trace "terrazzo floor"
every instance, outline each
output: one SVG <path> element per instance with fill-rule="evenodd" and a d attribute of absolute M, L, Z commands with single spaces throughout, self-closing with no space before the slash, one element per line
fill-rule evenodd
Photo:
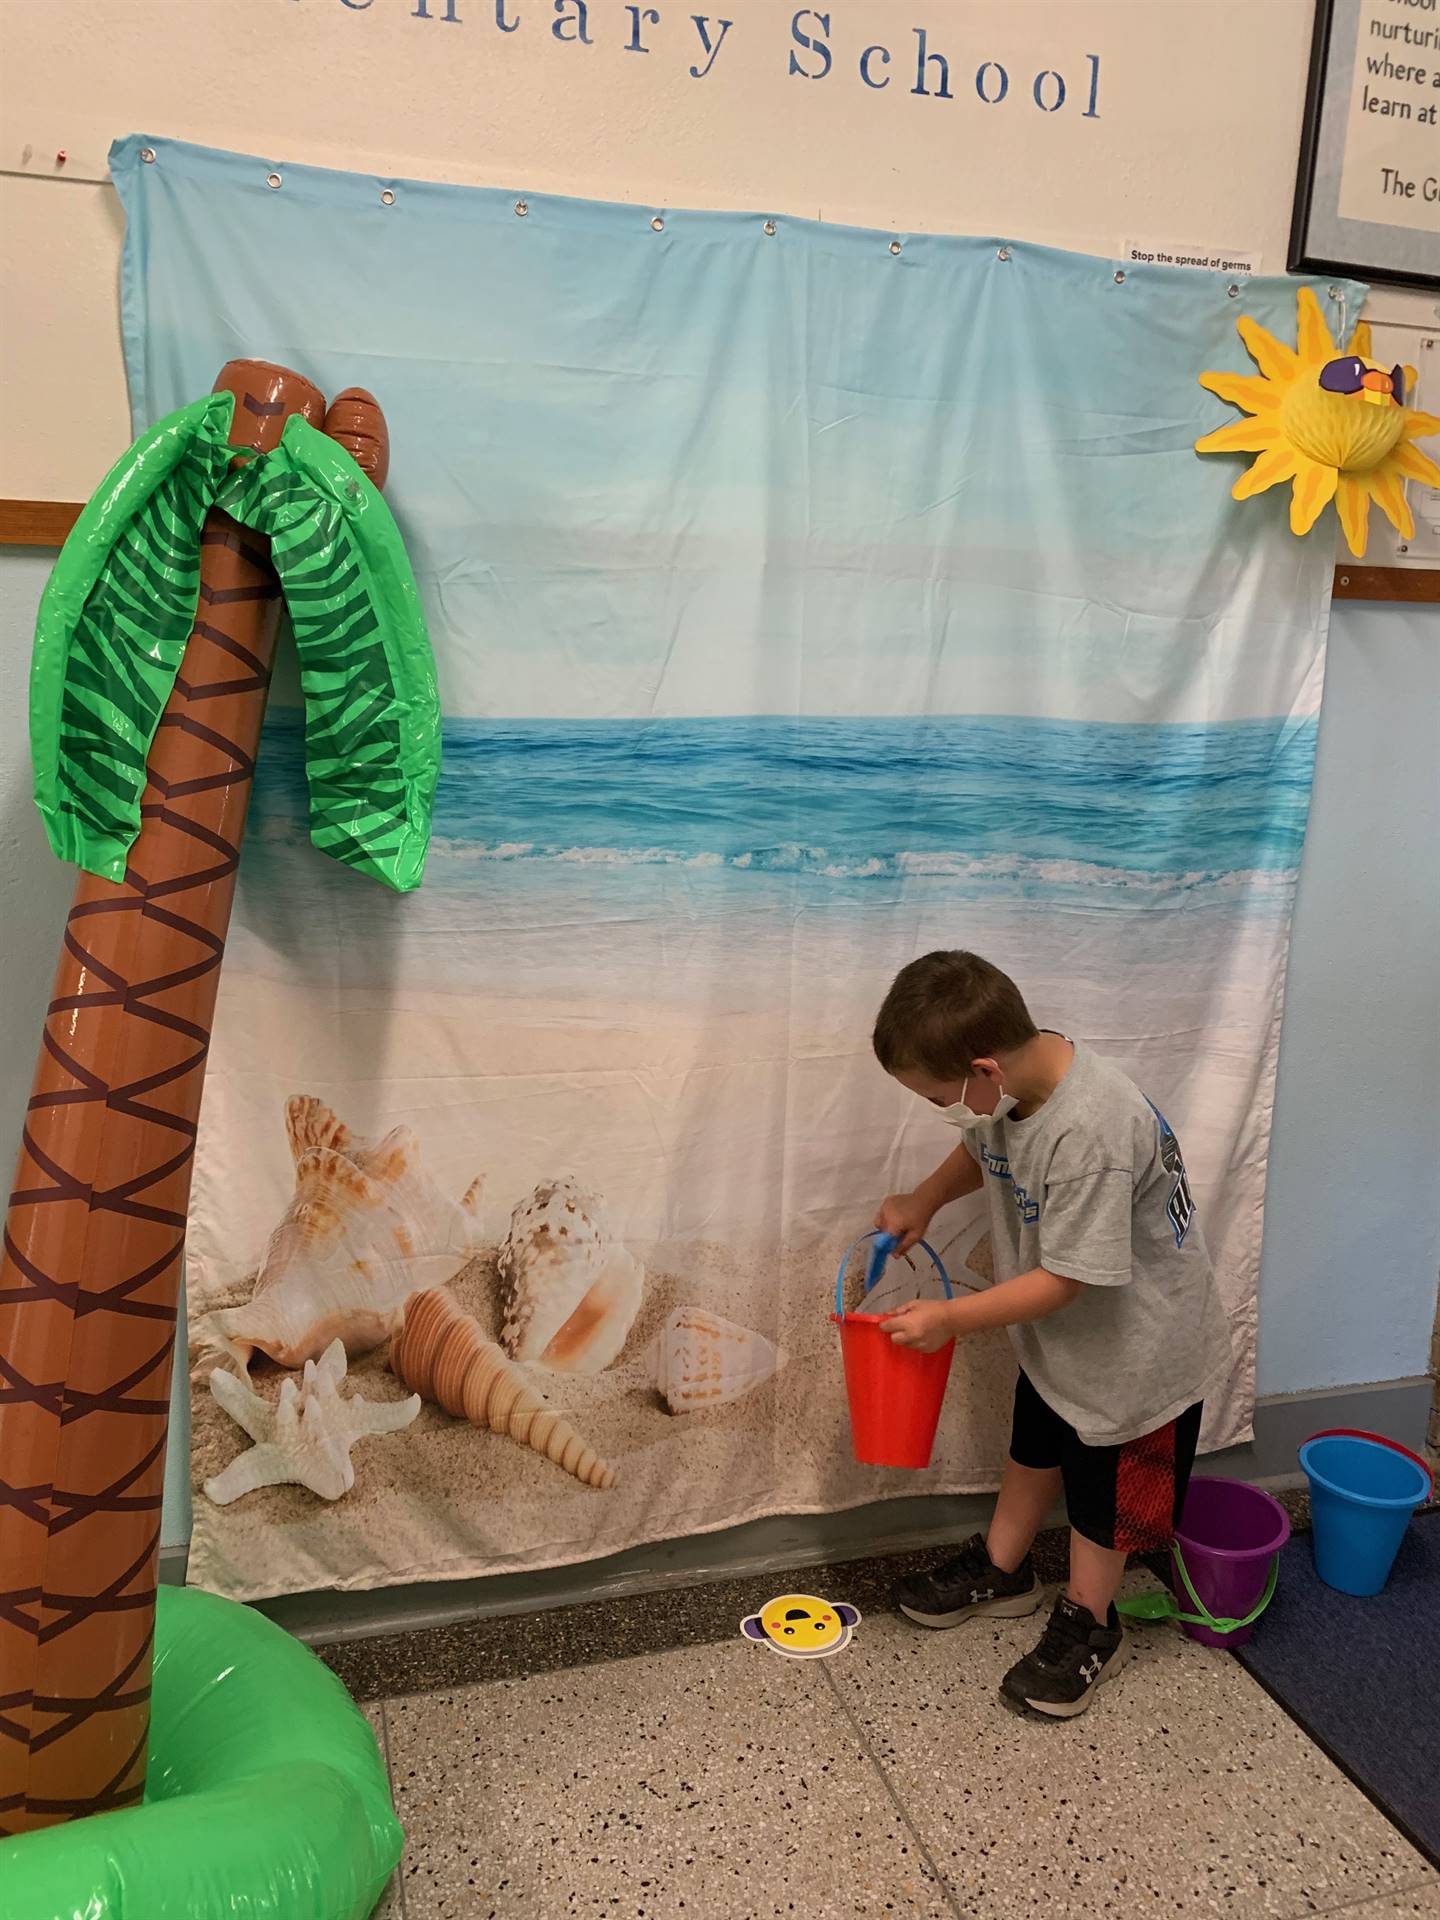
<path fill-rule="evenodd" d="M 409 1841 L 399 1873 L 378 1910 L 381 1920 L 852 1920 L 878 1916 L 960 1917 L 1222 1915 L 1238 1920 L 1341 1913 L 1351 1920 L 1440 1920 L 1440 1876 L 1232 1660 L 1163 1627 L 1139 1630 L 1132 1662 L 1080 1721 L 1054 1724 L 1010 1714 L 995 1697 L 1000 1675 L 1035 1640 L 1041 1621 L 973 1623 L 946 1635 L 922 1632 L 883 1608 L 891 1567 L 871 1562 L 793 1578 L 793 1585 L 857 1603 L 865 1616 L 850 1646 L 829 1661 L 788 1662 L 737 1637 L 740 1615 L 792 1583 L 779 1576 L 325 1650 L 371 1714 Z"/>

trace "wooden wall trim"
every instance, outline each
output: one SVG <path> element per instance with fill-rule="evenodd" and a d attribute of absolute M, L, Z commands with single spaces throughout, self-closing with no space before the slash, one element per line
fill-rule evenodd
<path fill-rule="evenodd" d="M 1336 599 L 1440 604 L 1440 568 L 1403 568 L 1342 565 L 1336 567 L 1333 592 Z"/>
<path fill-rule="evenodd" d="M 1440 568 L 1388 568 L 1355 564 L 1336 567 L 1333 591 L 1336 599 L 1440 604 Z M 0 545 L 59 549 L 83 509 L 79 502 L 0 499 Z"/>
<path fill-rule="evenodd" d="M 82 511 L 82 503 L 40 500 L 0 499 L 0 545 L 60 548 Z"/>

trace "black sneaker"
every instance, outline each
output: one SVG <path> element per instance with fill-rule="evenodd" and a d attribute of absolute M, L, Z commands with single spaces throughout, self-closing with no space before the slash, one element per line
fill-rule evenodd
<path fill-rule="evenodd" d="M 1042 1590 L 1029 1555 L 1014 1573 L 1003 1572 L 991 1562 L 983 1537 L 977 1534 L 967 1542 L 955 1560 L 934 1571 L 908 1576 L 897 1583 L 893 1594 L 899 1610 L 914 1623 L 933 1629 L 951 1628 L 970 1618 L 982 1616 L 1013 1618 L 1031 1615 L 1041 1604 Z"/>
<path fill-rule="evenodd" d="M 1002 1682 L 1002 1693 L 1008 1701 L 1052 1717 L 1069 1718 L 1085 1712 L 1099 1686 L 1116 1676 L 1127 1655 L 1125 1636 L 1119 1626 L 1099 1626 L 1090 1612 L 1063 1595 L 1057 1601 L 1048 1626 L 1036 1649 L 1013 1667 Z"/>

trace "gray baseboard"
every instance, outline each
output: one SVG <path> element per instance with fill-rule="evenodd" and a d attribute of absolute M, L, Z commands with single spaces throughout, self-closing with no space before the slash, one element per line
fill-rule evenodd
<path fill-rule="evenodd" d="M 990 1495 L 906 1497 L 833 1514 L 776 1517 L 552 1570 L 446 1583 L 409 1585 L 362 1593 L 315 1592 L 265 1602 L 261 1609 L 307 1643 L 325 1644 L 574 1604 L 767 1572 L 912 1551 L 982 1527 L 991 1505 Z M 1252 1442 L 1204 1457 L 1197 1470 L 1281 1488 L 1301 1484 L 1296 1451 L 1304 1439 L 1323 1427 L 1351 1427 L 1381 1432 L 1417 1450 L 1423 1447 L 1433 1388 L 1432 1380 L 1420 1378 L 1268 1398 L 1257 1403 Z M 183 1578 L 184 1548 L 162 1551 L 161 1579 Z"/>
<path fill-rule="evenodd" d="M 1429 1375 L 1414 1378 L 1275 1396 L 1256 1402 L 1253 1442 L 1205 1457 L 1197 1470 L 1274 1487 L 1299 1486 L 1304 1482 L 1298 1466 L 1298 1449 L 1305 1440 L 1326 1427 L 1351 1428 L 1384 1435 L 1417 1452 L 1424 1452 L 1435 1383 Z"/>

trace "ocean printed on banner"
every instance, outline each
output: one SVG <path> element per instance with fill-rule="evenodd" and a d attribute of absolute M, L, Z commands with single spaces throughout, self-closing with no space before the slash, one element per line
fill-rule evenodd
<path fill-rule="evenodd" d="M 1065 111 L 1086 120 L 1100 119 L 1101 54 L 1087 51 L 1070 56 L 1063 67 L 1043 66 L 1032 71 L 997 49 L 974 50 L 963 45 L 953 32 L 931 23 L 894 28 L 884 42 L 846 31 L 841 9 L 803 7 L 792 11 L 782 33 L 783 12 L 776 8 L 774 27 L 776 54 L 790 77 L 819 82 L 843 74 L 873 93 L 896 87 L 923 99 L 949 101 L 960 97 L 985 107 L 1017 106 L 1048 115 Z M 419 24 L 472 28 L 481 33 L 542 35 L 563 46 L 581 48 L 602 45 L 640 56 L 658 53 L 683 62 L 691 80 L 709 79 L 740 28 L 735 19 L 684 10 L 666 17 L 658 9 L 598 0 L 539 0 L 463 0 L 432 0 L 289 0 L 292 7 L 326 5 L 352 15 L 388 6 Z"/>
<path fill-rule="evenodd" d="M 156 143 L 158 165 L 115 156 L 127 214 L 127 352 L 146 409 L 201 391 L 237 330 L 262 354 L 294 355 L 327 390 L 363 382 L 383 398 L 396 452 L 388 487 L 426 605 L 441 678 L 446 734 L 426 886 L 400 900 L 316 861 L 306 842 L 302 715 L 278 700 L 267 724 L 211 1055 L 187 1261 L 197 1489 L 191 1577 L 237 1597 L 494 1573 L 581 1560 L 770 1514 L 833 1511 L 899 1493 L 993 1487 L 1004 1462 L 1015 1364 L 1003 1333 L 960 1342 L 930 1468 L 901 1477 L 855 1464 L 831 1312 L 837 1254 L 954 1145 L 944 1124 L 879 1071 L 868 1034 L 894 972 L 928 948 L 969 946 L 1015 974 L 1038 1016 L 1117 1058 L 1184 1138 L 1173 1223 L 1202 1222 L 1234 1336 L 1234 1376 L 1207 1401 L 1207 1445 L 1244 1437 L 1252 1407 L 1259 1227 L 1286 941 L 1309 799 L 1330 573 L 1322 547 L 1293 542 L 1282 509 L 1241 508 L 1192 447 L 1211 420 L 1194 372 L 1239 354 L 1225 281 L 981 241 L 931 237 L 901 272 L 884 236 L 793 221 L 775 247 L 748 216 L 686 214 L 657 250 L 648 213 L 580 204 L 432 187 L 356 246 L 350 179 L 298 168 L 256 209 L 252 162 Z M 333 1501 L 294 1481 L 209 1500 L 248 1445 L 217 1367 L 274 1403 L 341 1339 L 347 1401 L 421 1411 L 353 1447 L 354 1483 Z M 995 1277 L 985 1220 L 971 1203 L 937 1219 L 931 1238 L 961 1286 Z M 1294 322 L 1293 282 L 1251 280 L 1246 308 L 1279 335 Z"/>

